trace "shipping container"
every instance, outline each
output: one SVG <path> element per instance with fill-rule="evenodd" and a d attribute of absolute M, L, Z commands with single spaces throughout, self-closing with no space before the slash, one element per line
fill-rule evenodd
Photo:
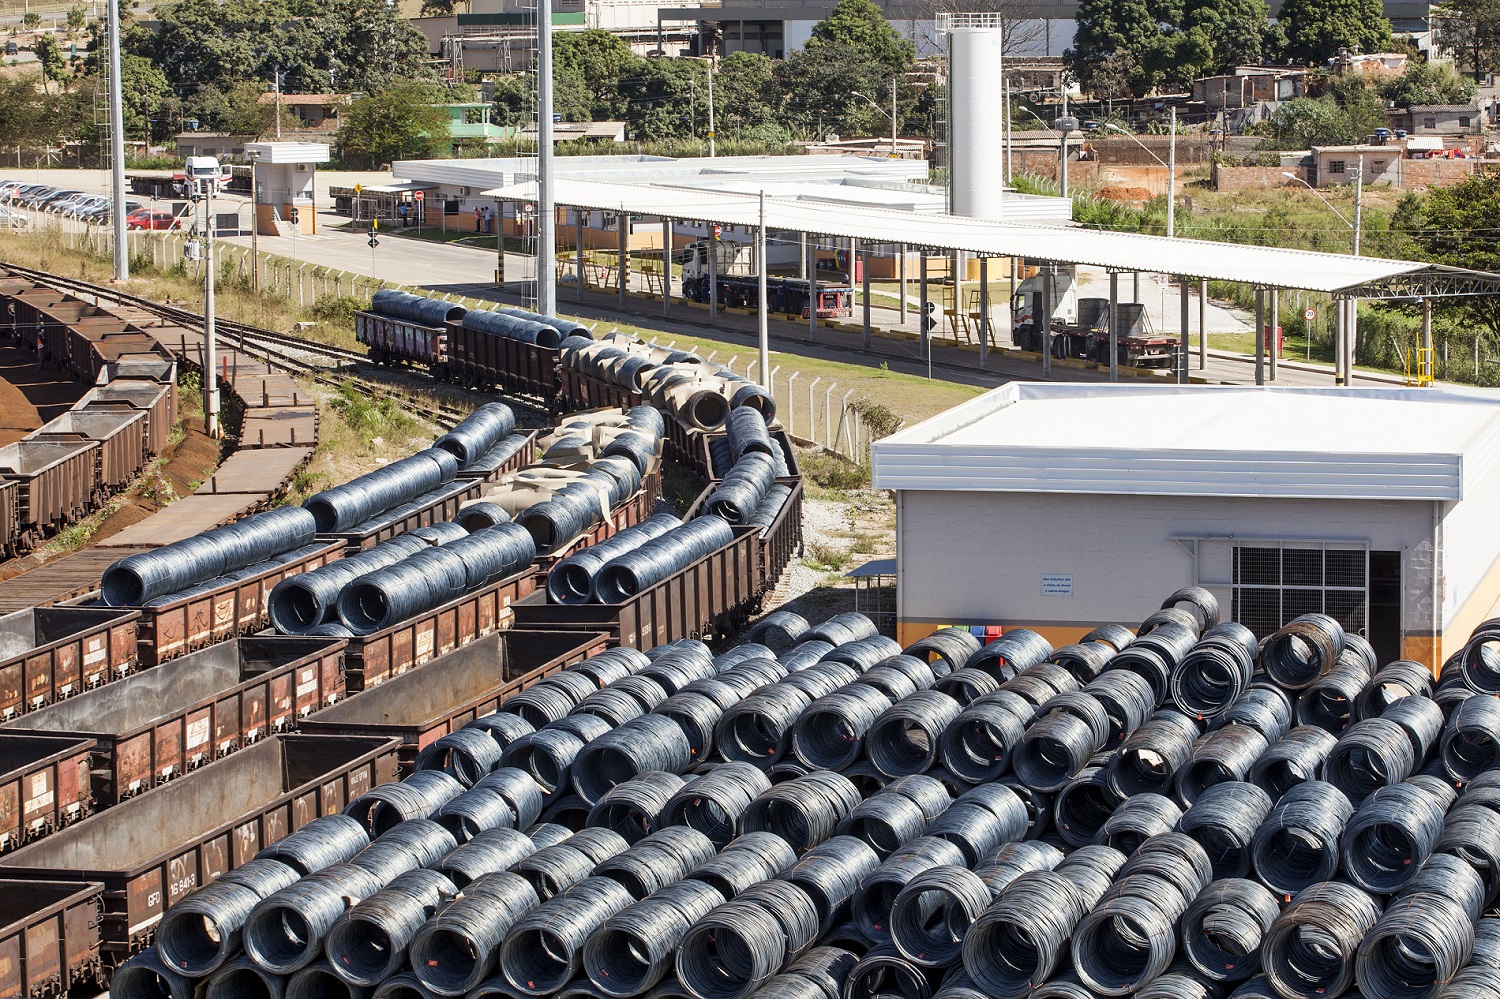
<path fill-rule="evenodd" d="M 309 734 L 398 736 L 403 741 L 403 764 L 410 764 L 419 750 L 477 717 L 498 711 L 502 701 L 545 676 L 604 651 L 609 637 L 602 633 L 529 631 L 496 633 L 435 658 L 426 665 L 307 717 L 301 729 Z"/>
<path fill-rule="evenodd" d="M 101 987 L 104 979 L 100 953 L 99 923 L 103 889 L 102 883 L 40 880 L 17 880 L 9 883 L 0 898 L 0 997 L 41 997 L 67 994 L 71 986 Z"/>
<path fill-rule="evenodd" d="M 397 779 L 399 739 L 286 735 L 272 737 L 147 794 L 135 797 L 0 858 L 0 879 L 42 879 L 101 883 L 104 887 L 100 937 L 106 964 L 112 967 L 149 942 L 164 911 L 196 888 L 251 859 L 261 849 L 320 816 L 341 812 L 348 803 L 376 786 Z"/>
<path fill-rule="evenodd" d="M 92 508 L 96 441 L 60 442 L 22 440 L 0 448 L 0 478 L 14 480 L 19 484 L 17 503 L 22 536 L 29 534 L 32 545 L 65 525 L 81 520 Z"/>
<path fill-rule="evenodd" d="M 266 601 L 271 590 L 283 579 L 324 566 L 342 556 L 344 549 L 338 542 L 329 542 L 291 561 L 270 567 L 252 576 L 228 582 L 210 590 L 196 592 L 140 608 L 139 649 L 141 664 L 153 666 L 240 635 L 252 634 L 267 627 L 269 620 Z"/>
<path fill-rule="evenodd" d="M 337 639 L 265 636 L 228 641 L 6 722 L 0 732 L 26 731 L 87 737 L 96 743 L 93 786 L 95 799 L 102 808 L 174 779 L 266 737 L 295 729 L 299 719 L 343 697 L 342 658 L 345 641 Z"/>
<path fill-rule="evenodd" d="M 137 410 L 80 410 L 76 408 L 59 416 L 31 435 L 29 439 L 65 442 L 92 439 L 101 445 L 96 453 L 95 474 L 96 486 L 104 495 L 96 498 L 98 502 L 121 491 L 135 481 L 146 465 L 145 413 Z"/>
<path fill-rule="evenodd" d="M 158 455 L 165 449 L 170 432 L 176 421 L 176 384 L 164 384 L 143 380 L 113 381 L 113 382 L 90 389 L 73 408 L 78 411 L 107 410 L 125 408 L 140 410 L 146 412 L 146 424 L 143 428 L 148 456 Z"/>
<path fill-rule="evenodd" d="M 733 539 L 703 559 L 684 568 L 621 604 L 560 605 L 549 603 L 544 588 L 513 604 L 516 627 L 530 629 L 596 631 L 607 632 L 622 645 L 645 650 L 683 638 L 709 639 L 734 633 L 744 626 L 758 606 L 763 592 L 760 582 L 759 530 L 736 526 Z"/>
<path fill-rule="evenodd" d="M 0 732 L 0 851 L 11 850 L 92 814 L 95 808 L 90 775 L 95 744 L 92 739 L 83 736 Z"/>
<path fill-rule="evenodd" d="M 0 616 L 0 719 L 8 719 L 127 675 L 134 670 L 138 662 L 137 647 L 139 612 L 130 609 L 36 606 Z"/>
<path fill-rule="evenodd" d="M 538 570 L 529 568 L 523 572 L 450 602 L 432 611 L 375 633 L 350 639 L 345 655 L 346 687 L 351 694 L 380 684 L 438 656 L 495 632 L 507 629 L 512 623 L 512 605 L 538 589 Z"/>

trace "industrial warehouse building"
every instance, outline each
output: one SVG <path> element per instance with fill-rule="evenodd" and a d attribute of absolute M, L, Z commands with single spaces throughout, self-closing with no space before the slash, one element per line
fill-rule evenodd
<path fill-rule="evenodd" d="M 1216 593 L 1226 614 L 1264 637 L 1302 612 L 1323 612 L 1370 639 L 1382 662 L 1400 657 L 1436 666 L 1500 603 L 1500 396 L 1457 389 L 1338 390 L 1013 383 L 874 444 L 874 485 L 896 491 L 898 518 L 898 631 L 903 645 L 948 624 L 1036 628 L 1056 646 L 1074 641 L 1102 621 L 1134 626 L 1173 588 L 1196 583 Z"/>

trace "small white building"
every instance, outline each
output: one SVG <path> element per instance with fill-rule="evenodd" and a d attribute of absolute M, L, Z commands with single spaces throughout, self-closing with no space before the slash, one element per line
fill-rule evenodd
<path fill-rule="evenodd" d="M 260 235 L 288 235 L 294 227 L 297 233 L 310 235 L 316 233 L 315 176 L 317 164 L 329 162 L 330 156 L 329 146 L 322 143 L 273 141 L 245 144 L 244 154 L 252 163 L 252 188 L 257 230 Z"/>
<path fill-rule="evenodd" d="M 1135 626 L 1181 585 L 1201 584 L 1217 596 L 1225 614 L 1264 636 L 1303 612 L 1325 612 L 1368 638 L 1383 662 L 1402 657 L 1437 667 L 1500 603 L 1500 394 L 1456 389 L 1338 389 L 1012 383 L 873 445 L 874 485 L 896 491 L 898 518 L 898 636 L 904 645 L 947 624 L 1035 627 L 1056 646 L 1074 641 L 1101 622 Z"/>

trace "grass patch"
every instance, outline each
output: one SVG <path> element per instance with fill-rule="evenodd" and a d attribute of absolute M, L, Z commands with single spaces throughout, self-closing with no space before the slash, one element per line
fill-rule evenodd
<path fill-rule="evenodd" d="M 819 541 L 810 541 L 807 546 L 807 556 L 803 561 L 810 568 L 840 573 L 846 568 L 850 561 L 850 554 L 842 549 Z"/>
<path fill-rule="evenodd" d="M 824 492 L 837 494 L 867 488 L 870 484 L 870 472 L 867 467 L 858 465 L 820 450 L 807 449 L 799 452 L 798 459 L 805 480 Z"/>

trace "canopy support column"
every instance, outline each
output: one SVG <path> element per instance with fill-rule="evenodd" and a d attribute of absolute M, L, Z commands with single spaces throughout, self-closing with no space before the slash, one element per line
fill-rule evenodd
<path fill-rule="evenodd" d="M 989 347 L 989 300 L 988 277 L 988 256 L 980 256 L 979 261 L 980 270 L 979 361 L 981 367 L 987 366 Z"/>
<path fill-rule="evenodd" d="M 662 313 L 664 317 L 669 316 L 671 304 L 673 241 L 673 223 L 671 219 L 663 217 L 662 224 L 663 247 L 662 252 L 662 292 L 663 296 Z"/>
<path fill-rule="evenodd" d="M 871 347 L 871 299 L 869 261 L 867 253 L 861 251 L 857 257 L 851 258 L 858 261 L 858 269 L 861 275 L 862 303 L 863 348 L 867 352 Z M 859 243 L 851 239 L 851 253 Z"/>
<path fill-rule="evenodd" d="M 619 310 L 623 312 L 625 308 L 629 276 L 628 235 L 629 216 L 623 209 L 617 217 L 618 268 L 617 275 L 617 301 Z"/>
<path fill-rule="evenodd" d="M 1186 277 L 1179 277 L 1180 303 L 1180 345 L 1178 361 L 1178 384 L 1188 384 L 1190 341 L 1190 286 Z"/>
<path fill-rule="evenodd" d="M 1047 264 L 1042 269 L 1042 294 L 1041 307 L 1038 315 L 1034 316 L 1034 321 L 1040 325 L 1040 336 L 1039 341 L 1042 351 L 1042 374 L 1044 379 L 1051 377 L 1051 337 L 1050 320 L 1053 308 L 1052 301 L 1055 284 L 1055 265 Z"/>
<path fill-rule="evenodd" d="M 1269 291 L 1270 311 L 1268 335 L 1270 356 L 1269 373 L 1270 381 L 1275 382 L 1277 378 L 1278 358 L 1280 346 L 1279 323 L 1279 289 L 1273 288 Z"/>
<path fill-rule="evenodd" d="M 1206 357 L 1207 353 L 1206 336 L 1206 306 L 1208 295 L 1208 282 L 1206 278 L 1200 280 L 1199 284 L 1198 353 L 1198 367 L 1200 371 L 1206 369 Z"/>
<path fill-rule="evenodd" d="M 585 211 L 580 208 L 575 208 L 575 244 L 576 297 L 578 302 L 583 303 L 586 283 L 585 276 L 584 245 L 584 225 Z"/>
<path fill-rule="evenodd" d="M 1110 291 L 1109 296 L 1108 331 L 1108 361 L 1109 381 L 1113 383 L 1118 381 L 1119 377 L 1118 367 L 1119 273 L 1111 270 L 1109 276 Z"/>
<path fill-rule="evenodd" d="M 1255 385 L 1260 386 L 1265 385 L 1265 290 L 1256 286 L 1255 291 Z"/>
<path fill-rule="evenodd" d="M 921 351 L 927 362 L 929 380 L 931 377 L 931 338 L 929 327 L 928 255 L 925 246 L 919 253 L 919 324 Z"/>

